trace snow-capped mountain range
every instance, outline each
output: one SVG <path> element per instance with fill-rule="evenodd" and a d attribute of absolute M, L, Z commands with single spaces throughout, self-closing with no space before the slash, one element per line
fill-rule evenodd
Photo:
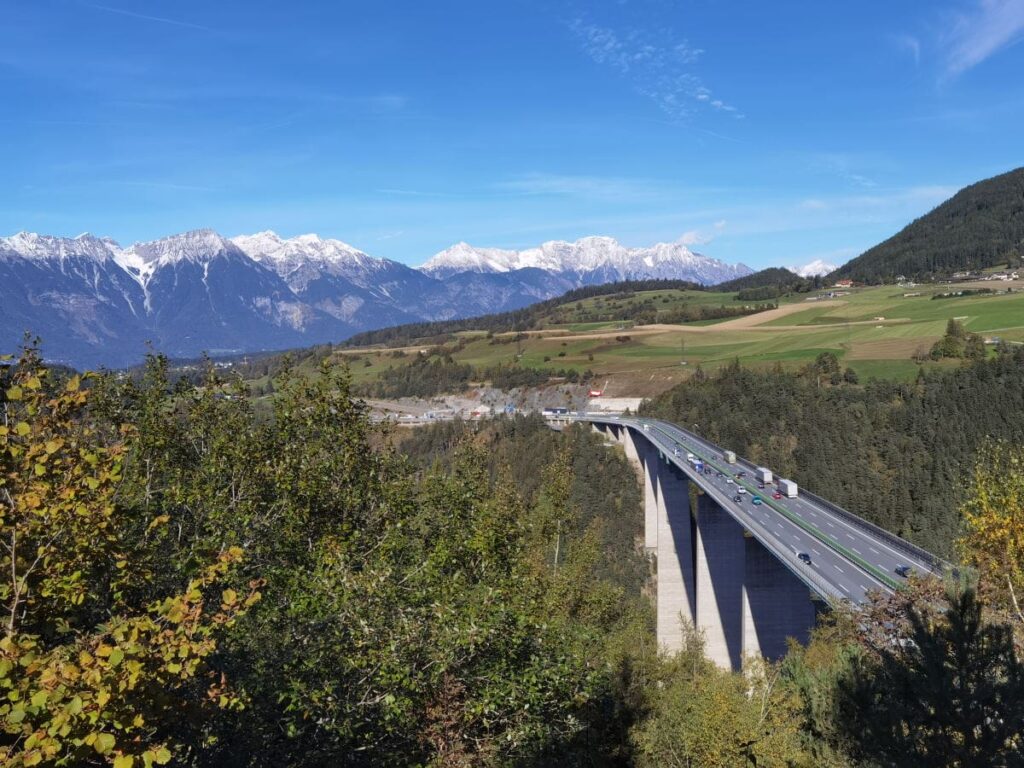
<path fill-rule="evenodd" d="M 793 272 L 801 277 L 807 278 L 826 275 L 836 270 L 838 266 L 826 262 L 820 259 L 816 259 L 800 267 L 788 267 L 789 271 Z"/>
<path fill-rule="evenodd" d="M 519 308 L 577 287 L 626 279 L 669 278 L 712 284 L 751 273 L 745 265 L 732 265 L 694 253 L 681 244 L 659 244 L 645 248 L 628 248 L 608 237 L 587 237 L 575 242 L 553 241 L 522 251 L 477 248 L 462 242 L 437 254 L 419 269 L 368 254 L 341 241 L 307 235 L 286 239 L 268 231 L 229 239 L 211 230 L 197 230 L 123 248 L 112 239 L 83 234 L 72 239 L 24 232 L 0 239 L 0 352 L 14 349 L 27 331 L 42 338 L 46 357 L 78 366 L 119 366 L 137 362 L 149 345 L 175 357 L 257 351 L 339 341 L 357 332 L 401 323 L 476 315 Z"/>
<path fill-rule="evenodd" d="M 745 265 L 731 265 L 693 252 L 681 243 L 660 243 L 649 247 L 629 248 L 609 237 L 591 236 L 573 242 L 549 241 L 537 247 L 520 251 L 473 247 L 465 242 L 461 242 L 437 254 L 422 266 L 421 270 L 433 276 L 442 278 L 457 273 L 470 271 L 479 273 L 504 272 L 533 268 L 561 274 L 574 274 L 586 283 L 593 283 L 592 277 L 599 277 L 599 282 L 618 280 L 656 278 L 684 278 L 707 284 L 720 282 L 751 273 Z"/>

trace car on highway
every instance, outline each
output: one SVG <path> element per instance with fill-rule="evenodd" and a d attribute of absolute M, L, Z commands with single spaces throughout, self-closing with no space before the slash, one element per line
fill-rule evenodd
<path fill-rule="evenodd" d="M 737 493 L 742 495 L 746 493 L 746 489 L 742 487 L 738 487 L 737 489 Z"/>
<path fill-rule="evenodd" d="M 757 486 L 759 490 L 763 490 L 765 489 L 765 485 L 763 482 L 759 482 Z"/>
<path fill-rule="evenodd" d="M 673 455 L 677 457 L 681 456 L 681 450 L 679 446 L 677 445 L 673 450 Z"/>
<path fill-rule="evenodd" d="M 744 471 L 740 471 L 736 473 L 735 477 L 738 479 L 742 479 L 746 476 L 746 472 Z"/>
<path fill-rule="evenodd" d="M 743 501 L 743 497 L 739 495 L 735 495 L 733 498 L 734 503 L 735 502 L 740 503 Z"/>
<path fill-rule="evenodd" d="M 812 562 L 809 554 L 805 552 L 799 552 L 798 555 L 798 559 L 804 563 L 809 565 Z"/>
<path fill-rule="evenodd" d="M 726 482 L 731 485 L 734 484 L 734 480 L 731 478 L 726 478 Z"/>
<path fill-rule="evenodd" d="M 720 478 L 724 477 L 724 475 L 721 471 L 717 472 L 717 477 Z"/>
<path fill-rule="evenodd" d="M 894 570 L 897 575 L 904 578 L 908 578 L 912 574 L 913 570 L 909 565 L 898 565 Z"/>
<path fill-rule="evenodd" d="M 756 506 L 762 505 L 762 500 L 760 496 L 753 496 L 752 499 L 752 504 Z"/>
<path fill-rule="evenodd" d="M 772 498 L 776 500 L 779 500 L 783 498 L 782 494 L 781 493 L 776 491 L 772 494 Z"/>
<path fill-rule="evenodd" d="M 705 466 L 704 470 L 704 474 L 709 476 L 713 473 L 712 472 L 711 468 Z"/>

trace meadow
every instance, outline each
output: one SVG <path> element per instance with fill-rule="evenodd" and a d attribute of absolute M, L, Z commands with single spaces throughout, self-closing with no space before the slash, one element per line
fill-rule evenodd
<path fill-rule="evenodd" d="M 779 308 L 743 317 L 683 324 L 652 323 L 638 326 L 626 319 L 639 302 L 659 314 L 670 314 L 684 305 L 737 306 L 735 294 L 694 291 L 650 291 L 619 297 L 598 297 L 557 307 L 538 328 L 525 334 L 465 332 L 442 346 L 426 344 L 396 350 L 359 348 L 336 352 L 349 360 L 355 381 L 368 381 L 388 367 L 406 364 L 422 351 L 448 354 L 457 362 L 485 368 L 499 363 L 593 372 L 600 384 L 607 380 L 610 395 L 654 395 L 691 375 L 699 367 L 708 372 L 736 360 L 747 366 L 799 368 L 824 351 L 835 353 L 843 366 L 852 368 L 862 380 L 873 378 L 912 380 L 921 366 L 956 365 L 955 361 L 916 363 L 942 335 L 949 319 L 958 318 L 969 331 L 1010 342 L 1024 343 L 1024 282 L 961 286 L 933 285 L 906 287 L 892 285 L 853 289 L 844 295 L 798 294 L 779 299 Z M 964 288 L 986 287 L 1001 293 L 934 299 L 934 295 Z M 601 314 L 602 320 L 583 320 Z"/>

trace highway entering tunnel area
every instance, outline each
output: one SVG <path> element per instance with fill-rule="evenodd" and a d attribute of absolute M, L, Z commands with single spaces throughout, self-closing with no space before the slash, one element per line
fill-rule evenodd
<path fill-rule="evenodd" d="M 906 581 L 896 570 L 905 567 L 919 573 L 941 574 L 947 565 L 924 550 L 801 488 L 795 497 L 772 498 L 776 490 L 770 482 L 760 489 L 753 463 L 728 455 L 725 449 L 671 423 L 655 419 L 621 416 L 577 415 L 571 420 L 585 422 L 624 448 L 628 457 L 643 468 L 646 551 L 656 556 L 658 640 L 669 652 L 682 646 L 684 622 L 694 625 L 704 634 L 706 654 L 722 667 L 740 668 L 746 656 L 782 657 L 789 637 L 805 643 L 818 611 L 835 601 L 866 602 L 873 591 L 893 592 Z M 691 485 L 696 489 L 696 505 L 691 509 Z"/>

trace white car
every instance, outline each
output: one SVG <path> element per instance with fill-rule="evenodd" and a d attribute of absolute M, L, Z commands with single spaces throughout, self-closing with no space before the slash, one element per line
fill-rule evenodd
<path fill-rule="evenodd" d="M 734 484 L 734 480 L 730 478 L 727 478 L 726 480 L 727 484 L 731 484 L 730 485 Z"/>
<path fill-rule="evenodd" d="M 746 490 L 742 487 L 738 487 L 737 489 L 737 493 L 742 495 L 746 493 Z"/>

